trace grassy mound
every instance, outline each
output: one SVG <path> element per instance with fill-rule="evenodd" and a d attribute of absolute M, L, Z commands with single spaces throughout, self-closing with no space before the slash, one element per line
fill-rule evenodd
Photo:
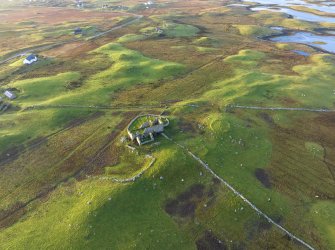
<path fill-rule="evenodd" d="M 335 206 L 333 202 L 327 201 L 321 201 L 317 203 L 316 203 L 310 211 L 311 216 L 314 220 L 318 226 L 319 230 L 325 235 L 328 240 L 328 245 L 331 249 L 335 247 L 335 230 L 334 232 L 335 224 Z"/>
<path fill-rule="evenodd" d="M 24 105 L 30 105 L 40 103 L 44 101 L 48 101 L 49 102 L 55 97 L 68 93 L 67 85 L 74 81 L 78 81 L 80 77 L 80 74 L 75 72 L 64 73 L 60 74 L 50 77 L 36 78 L 19 81 L 12 83 L 10 87 L 18 89 L 19 93 L 18 94 L 18 99 L 14 102 Z"/>
<path fill-rule="evenodd" d="M 124 48 L 121 44 L 111 43 L 95 50 L 92 54 L 94 57 L 85 62 L 80 62 L 82 66 L 90 69 L 95 65 L 94 56 L 102 66 L 101 55 L 107 67 L 93 74 L 84 81 L 78 72 L 71 72 L 63 73 L 48 77 L 28 79 L 11 83 L 10 87 L 17 89 L 18 98 L 12 102 L 17 105 L 22 108 L 33 105 L 56 105 L 73 104 L 85 106 L 98 104 L 105 105 L 111 103 L 111 95 L 116 91 L 137 84 L 150 84 L 163 79 L 168 79 L 183 73 L 185 69 L 183 65 L 176 63 L 163 61 L 150 58 L 144 56 L 138 52 Z M 23 141 L 27 139 L 29 132 L 33 139 L 40 131 L 43 135 L 50 129 L 54 129 L 63 124 L 84 114 L 90 113 L 90 111 L 80 110 L 52 109 L 44 112 L 44 119 L 40 119 L 40 114 L 29 117 L 28 113 L 12 114 L 8 114 L 2 117 L 3 122 L 2 130 L 4 137 L 0 145 L 7 148 Z M 70 87 L 74 84 L 79 86 L 73 89 Z M 19 122 L 24 119 L 26 123 Z M 32 130 L 23 129 L 28 127 Z M 15 125 L 10 123 L 11 119 Z"/>
<path fill-rule="evenodd" d="M 294 47 L 293 48 L 292 44 L 282 43 L 276 43 L 276 47 L 283 50 L 292 50 Z"/>
<path fill-rule="evenodd" d="M 146 37 L 144 35 L 132 34 L 127 34 L 117 39 L 117 42 L 120 43 L 124 43 L 137 41 L 144 40 Z"/>
<path fill-rule="evenodd" d="M 312 55 L 310 64 L 294 66 L 292 70 L 297 74 L 293 75 L 270 74 L 262 71 L 262 68 L 266 68 L 267 64 L 267 59 L 265 54 L 260 52 L 249 50 L 243 50 L 237 55 L 227 57 L 224 62 L 234 65 L 235 69 L 235 76 L 216 83 L 215 82 L 216 89 L 205 94 L 205 98 L 211 100 L 216 100 L 222 103 L 236 102 L 242 104 L 248 105 L 265 103 L 269 106 L 277 106 L 280 99 L 289 97 L 304 107 L 323 107 L 332 108 L 334 100 L 333 88 L 330 83 L 335 80 L 332 72 L 335 62 L 335 57 L 331 55 Z"/>
<path fill-rule="evenodd" d="M 98 48 L 92 53 L 98 55 L 104 54 L 112 63 L 112 66 L 93 75 L 83 83 L 82 87 L 58 98 L 55 102 L 58 103 L 85 103 L 100 104 L 104 105 L 109 102 L 112 93 L 118 90 L 123 89 L 136 84 L 146 84 L 153 83 L 159 80 L 171 78 L 184 72 L 185 69 L 183 65 L 176 63 L 163 61 L 146 57 L 138 52 L 124 48 L 121 44 L 111 43 Z"/>
<path fill-rule="evenodd" d="M 162 34 L 168 37 L 192 37 L 197 35 L 200 31 L 197 27 L 191 25 L 175 23 L 170 21 L 163 21 L 160 27 L 162 30 Z M 143 33 L 149 35 L 154 35 L 158 36 L 159 35 L 156 31 L 156 27 L 147 27 L 140 30 Z"/>
<path fill-rule="evenodd" d="M 262 37 L 279 34 L 282 32 L 266 27 L 264 27 L 256 25 L 234 25 L 235 28 L 237 28 L 240 34 L 246 36 L 253 36 Z"/>
<path fill-rule="evenodd" d="M 170 37 L 190 37 L 194 36 L 200 31 L 198 28 L 191 25 L 182 24 L 170 23 L 166 23 L 163 25 L 163 29 L 165 29 L 166 35 Z"/>

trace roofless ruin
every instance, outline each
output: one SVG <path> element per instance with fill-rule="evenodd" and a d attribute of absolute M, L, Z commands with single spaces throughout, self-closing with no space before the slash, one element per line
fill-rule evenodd
<path fill-rule="evenodd" d="M 147 114 L 145 115 L 140 115 L 134 118 L 130 123 L 127 128 L 127 130 L 129 137 L 132 141 L 136 141 L 139 145 L 141 145 L 154 141 L 156 135 L 161 133 L 164 132 L 164 128 L 168 126 L 169 124 L 169 120 L 165 117 L 159 115 Z"/>

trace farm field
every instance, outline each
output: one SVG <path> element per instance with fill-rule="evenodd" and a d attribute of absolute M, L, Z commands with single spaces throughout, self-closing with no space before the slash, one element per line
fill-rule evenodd
<path fill-rule="evenodd" d="M 335 7 L 325 2 L 300 0 L 300 6 L 291 1 L 180 0 L 147 2 L 134 0 L 114 1 L 86 0 L 78 7 L 75 1 L 13 1 L 2 1 L 0 8 L 0 249 L 313 249 L 335 249 L 335 243 L 335 75 L 335 44 L 331 43 L 335 35 Z M 154 134 L 154 141 L 140 146 L 127 135 L 127 126 L 135 117 L 146 114 L 160 115 L 170 121 L 163 134 Z M 142 116 L 132 129 L 143 132 L 146 118 Z M 37 62 L 22 64 L 29 54 L 37 55 Z M 12 99 L 5 96 L 5 90 L 16 96 Z"/>

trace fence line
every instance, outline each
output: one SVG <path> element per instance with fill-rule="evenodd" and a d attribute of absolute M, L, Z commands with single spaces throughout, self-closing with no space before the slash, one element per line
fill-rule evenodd
<path fill-rule="evenodd" d="M 119 178 L 105 176 L 101 177 L 97 176 L 95 177 L 87 176 L 90 178 L 102 180 L 110 180 L 114 182 L 121 183 L 125 183 L 134 182 L 144 174 L 148 169 L 152 167 L 156 160 L 157 159 L 150 155 L 147 155 L 147 157 L 152 159 L 151 161 L 146 168 L 145 168 L 136 175 L 132 177 L 123 179 L 119 179 Z"/>
<path fill-rule="evenodd" d="M 240 109 L 246 109 L 263 110 L 267 110 L 292 111 L 297 111 L 316 112 L 321 112 L 328 113 L 335 112 L 335 110 L 326 109 L 318 108 L 312 109 L 314 108 L 298 108 L 280 107 L 269 107 L 251 106 L 233 105 L 229 105 L 228 108 L 230 108 L 235 109 L 233 108 Z"/>

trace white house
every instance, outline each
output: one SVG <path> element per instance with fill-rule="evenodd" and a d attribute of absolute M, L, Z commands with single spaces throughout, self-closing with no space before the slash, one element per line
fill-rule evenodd
<path fill-rule="evenodd" d="M 6 90 L 4 93 L 5 96 L 10 99 L 15 99 L 16 97 L 16 96 L 13 92 Z"/>
<path fill-rule="evenodd" d="M 148 1 L 143 4 L 147 6 L 149 5 L 149 6 L 154 4 L 153 1 Z"/>
<path fill-rule="evenodd" d="M 26 64 L 30 65 L 31 64 L 37 61 L 38 60 L 36 55 L 30 54 L 32 55 L 30 55 L 26 58 L 24 59 L 23 63 Z"/>

